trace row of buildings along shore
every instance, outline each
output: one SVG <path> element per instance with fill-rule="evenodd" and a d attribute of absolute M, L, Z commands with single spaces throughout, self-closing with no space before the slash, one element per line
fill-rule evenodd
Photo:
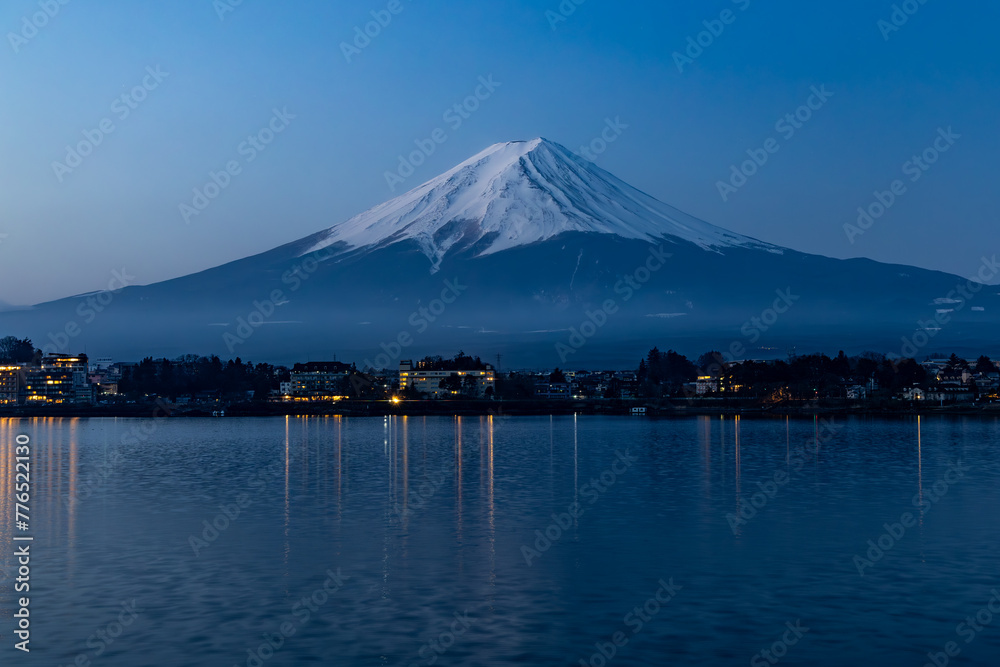
<path fill-rule="evenodd" d="M 355 394 L 353 385 L 361 381 L 370 386 L 373 381 L 384 390 L 400 389 L 432 400 L 458 396 L 489 399 L 495 391 L 496 374 L 492 365 L 479 363 L 460 368 L 451 361 L 439 360 L 417 362 L 402 361 L 396 373 L 381 372 L 376 376 L 359 373 L 354 366 L 337 361 L 297 363 L 292 368 L 278 367 L 274 369 L 274 381 L 267 400 L 288 402 L 326 402 L 343 400 Z M 90 360 L 87 355 L 47 354 L 31 363 L 0 365 L 0 405 L 98 404 L 118 401 L 122 379 L 140 364 L 102 359 Z M 221 391 L 199 391 L 177 397 L 179 403 L 213 402 L 223 397 Z M 252 391 L 239 398 L 254 399 Z M 174 362 L 182 368 L 184 362 Z"/>
<path fill-rule="evenodd" d="M 334 402 L 360 395 L 359 387 L 376 390 L 386 398 L 412 399 L 489 398 L 496 397 L 498 374 L 493 366 L 468 357 L 453 360 L 432 356 L 421 361 L 402 360 L 396 370 L 359 372 L 354 366 L 336 361 L 320 361 L 295 364 L 292 368 L 274 366 L 265 400 L 275 402 Z M 33 406 L 51 404 L 104 404 L 124 401 L 119 384 L 140 364 L 132 362 L 116 362 L 108 358 L 90 360 L 87 355 L 46 354 L 29 363 L 0 365 L 0 406 Z M 555 371 L 515 373 L 520 380 L 527 380 L 527 392 L 538 400 L 621 399 L 641 398 L 640 381 L 635 371 Z M 926 372 L 927 382 L 904 389 L 892 397 L 900 400 L 951 403 L 971 401 L 1000 393 L 1000 369 L 984 373 L 956 368 L 945 360 L 927 360 L 920 364 Z M 742 395 L 744 387 L 734 386 L 725 377 L 701 375 L 684 385 L 685 396 L 720 397 Z M 237 396 L 218 390 L 200 390 L 171 397 L 177 404 L 206 404 L 226 400 L 262 400 L 250 390 Z M 880 389 L 873 378 L 862 384 L 853 379 L 844 379 L 838 397 L 850 400 L 866 400 Z M 185 361 L 158 360 L 154 364 L 169 363 L 183 371 Z"/>

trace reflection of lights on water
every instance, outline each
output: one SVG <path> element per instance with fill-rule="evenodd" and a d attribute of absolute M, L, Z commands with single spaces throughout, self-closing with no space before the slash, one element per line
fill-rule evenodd
<path fill-rule="evenodd" d="M 786 468 L 790 463 L 790 417 L 786 415 Z"/>
<path fill-rule="evenodd" d="M 917 421 L 918 431 L 918 493 L 920 502 L 921 514 L 921 524 L 922 526 L 924 510 L 923 508 L 922 481 L 922 418 L 918 415 Z"/>
<path fill-rule="evenodd" d="M 740 416 L 736 415 L 734 421 L 735 458 L 736 487 L 738 499 L 741 493 L 741 456 L 740 433 Z"/>
<path fill-rule="evenodd" d="M 284 512 L 284 536 L 285 538 L 284 551 L 285 578 L 287 583 L 289 572 L 288 568 L 290 553 L 290 541 L 289 537 L 290 529 L 290 428 L 290 417 L 286 415 L 285 434 L 285 483 Z"/>
<path fill-rule="evenodd" d="M 575 412 L 573 416 L 574 420 L 573 424 L 574 436 L 574 503 L 578 503 L 578 491 L 579 487 L 578 478 L 578 430 L 577 432 L 578 422 L 577 415 Z M 578 518 L 574 517 L 574 525 L 575 527 Z"/>
<path fill-rule="evenodd" d="M 408 504 L 408 418 L 404 415 L 403 420 L 402 436 L 403 484 L 402 494 L 403 498 L 403 510 L 404 524 L 408 521 L 407 510 Z"/>
<path fill-rule="evenodd" d="M 456 416 L 456 472 L 455 476 L 456 482 L 457 531 L 460 540 L 462 535 L 463 497 L 462 499 L 463 485 L 462 477 L 463 469 L 462 432 L 462 416 Z"/>

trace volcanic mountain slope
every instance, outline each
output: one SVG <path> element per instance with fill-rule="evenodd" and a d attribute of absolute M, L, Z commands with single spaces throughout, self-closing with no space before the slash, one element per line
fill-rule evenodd
<path fill-rule="evenodd" d="M 348 249 L 379 249 L 408 240 L 415 242 L 432 263 L 435 271 L 449 251 L 469 249 L 475 258 L 548 240 L 569 232 L 603 234 L 651 242 L 672 238 L 690 242 L 709 251 L 724 248 L 749 248 L 780 252 L 780 248 L 732 233 L 689 216 L 645 194 L 598 167 L 579 158 L 560 145 L 541 139 L 495 145 L 425 184 L 328 230 L 310 250 L 333 245 Z"/>
<path fill-rule="evenodd" d="M 49 349 L 128 358 L 201 352 L 281 362 L 332 357 L 381 365 L 424 354 L 451 354 L 461 349 L 488 357 L 501 352 L 515 365 L 631 365 L 653 344 L 694 354 L 713 348 L 733 351 L 733 356 L 782 356 L 787 349 L 903 352 L 903 340 L 921 326 L 929 344 L 920 349 L 991 350 L 1000 307 L 996 288 L 981 289 L 968 298 L 959 293 L 968 281 L 953 275 L 862 260 L 837 260 L 796 252 L 721 229 L 665 205 L 551 141 L 537 140 L 495 145 L 429 182 L 340 224 L 268 252 L 185 277 L 117 292 L 109 305 L 92 317 L 85 297 L 66 299 L 0 315 L 0 331 L 27 336 Z M 76 337 L 65 334 L 70 321 L 80 327 Z"/>

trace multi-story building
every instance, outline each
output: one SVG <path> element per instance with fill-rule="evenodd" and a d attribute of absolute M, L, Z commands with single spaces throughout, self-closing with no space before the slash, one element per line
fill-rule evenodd
<path fill-rule="evenodd" d="M 74 356 L 58 354 L 50 354 L 42 358 L 41 367 L 29 368 L 25 374 L 25 399 L 29 404 L 50 403 L 92 403 L 92 389 L 88 379 L 88 360 L 85 354 Z"/>
<path fill-rule="evenodd" d="M 58 404 L 75 402 L 76 391 L 71 373 L 57 372 L 36 367 L 27 369 L 26 376 L 26 400 L 28 404 L 42 404 L 51 403 Z"/>
<path fill-rule="evenodd" d="M 494 393 L 496 380 L 494 369 L 490 364 L 482 364 L 482 368 L 453 369 L 449 368 L 450 362 L 431 363 L 421 362 L 415 365 L 412 360 L 401 360 L 399 367 L 399 384 L 402 389 L 408 388 L 426 394 L 432 398 L 443 398 L 455 396 L 485 397 Z"/>
<path fill-rule="evenodd" d="M 702 376 L 698 376 L 695 386 L 696 394 L 700 396 L 712 393 L 715 393 L 719 391 L 719 379 L 708 374 Z"/>
<path fill-rule="evenodd" d="M 353 367 L 340 362 L 311 362 L 303 364 L 296 364 L 291 371 L 288 385 L 290 400 L 297 401 L 335 401 L 345 399 L 345 379 L 349 377 Z"/>
<path fill-rule="evenodd" d="M 83 354 L 74 356 L 53 354 L 42 357 L 42 369 L 55 373 L 68 373 L 71 377 L 73 392 L 73 402 L 82 403 L 88 403 L 92 401 L 92 390 L 88 380 L 89 370 L 88 356 Z"/>
<path fill-rule="evenodd" d="M 15 405 L 22 402 L 25 383 L 25 371 L 24 366 L 18 365 L 10 365 L 8 366 L 0 366 L 0 405 Z"/>

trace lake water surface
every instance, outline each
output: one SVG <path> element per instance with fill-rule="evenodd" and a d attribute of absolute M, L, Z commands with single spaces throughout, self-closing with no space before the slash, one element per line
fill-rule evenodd
<path fill-rule="evenodd" d="M 933 654 L 959 650 L 951 665 L 1000 664 L 1000 606 L 1000 421 L 986 418 L 923 418 L 745 419 L 705 417 L 670 419 L 580 417 L 0 420 L 0 663 L 97 666 L 364 665 L 687 665 L 925 665 Z M 32 439 L 31 656 L 14 650 L 14 439 L 20 433 Z"/>

